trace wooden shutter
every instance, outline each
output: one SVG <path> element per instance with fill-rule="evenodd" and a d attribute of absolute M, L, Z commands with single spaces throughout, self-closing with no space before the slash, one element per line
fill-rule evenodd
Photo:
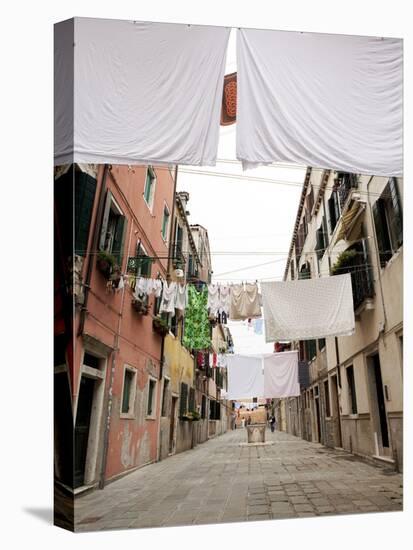
<path fill-rule="evenodd" d="M 375 226 L 381 266 L 383 267 L 386 263 L 392 256 L 390 240 L 389 237 L 386 224 L 384 199 L 380 198 L 373 204 L 372 208 L 373 212 L 374 224 Z"/>
<path fill-rule="evenodd" d="M 182 417 L 187 411 L 188 388 L 187 384 L 183 383 L 181 383 L 180 401 L 179 414 Z"/>
<path fill-rule="evenodd" d="M 124 216 L 119 216 L 116 224 L 116 228 L 113 243 L 112 250 L 112 254 L 114 255 L 119 266 L 121 266 L 122 262 L 123 251 L 125 236 L 126 235 L 127 221 Z"/>
<path fill-rule="evenodd" d="M 112 196 L 111 192 L 108 190 L 107 192 L 104 209 L 103 213 L 101 229 L 99 243 L 99 249 L 104 251 L 107 230 L 110 211 Z"/>
<path fill-rule="evenodd" d="M 337 222 L 335 204 L 335 199 L 334 197 L 335 193 L 334 191 L 328 200 L 329 219 L 330 229 L 330 233 L 333 233 L 334 230 Z"/>
<path fill-rule="evenodd" d="M 396 178 L 390 178 L 388 185 L 389 186 L 390 198 L 393 209 L 393 214 L 391 222 L 393 232 L 396 242 L 394 243 L 397 248 L 401 246 L 403 242 L 403 229 L 402 212 L 400 198 Z"/>
<path fill-rule="evenodd" d="M 77 170 L 75 174 L 74 212 L 75 216 L 75 254 L 83 256 L 86 254 L 87 245 L 94 202 L 97 184 L 96 179 L 85 173 Z"/>

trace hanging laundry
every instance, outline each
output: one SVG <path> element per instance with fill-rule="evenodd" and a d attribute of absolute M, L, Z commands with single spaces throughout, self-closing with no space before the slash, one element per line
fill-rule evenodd
<path fill-rule="evenodd" d="M 298 374 L 298 351 L 290 351 L 286 352 L 266 354 L 263 356 L 264 370 L 264 398 L 282 398 L 300 396 L 300 388 Z"/>
<path fill-rule="evenodd" d="M 258 318 L 260 319 L 255 319 L 253 323 L 254 329 L 254 333 L 258 335 L 262 335 L 263 333 L 263 324 L 264 322 L 262 318 Z"/>
<path fill-rule="evenodd" d="M 179 310 L 183 313 L 184 313 L 187 306 L 188 299 L 187 294 L 187 286 L 184 284 L 177 284 L 176 287 L 176 292 L 175 309 Z"/>
<path fill-rule="evenodd" d="M 175 314 L 176 292 L 177 286 L 175 282 L 169 282 L 171 283 L 164 282 L 161 302 L 159 312 L 162 313 L 170 313 L 173 317 Z"/>
<path fill-rule="evenodd" d="M 279 282 L 261 282 L 265 323 L 265 338 L 267 343 L 282 340 L 301 340 L 323 338 L 330 336 L 340 336 L 353 334 L 355 329 L 355 323 L 351 279 L 350 273 L 328 277 Z"/>
<path fill-rule="evenodd" d="M 208 298 L 207 305 L 210 318 L 214 318 L 218 315 L 220 305 L 219 286 L 215 284 L 209 284 L 208 287 Z"/>
<path fill-rule="evenodd" d="M 148 279 L 141 277 L 139 277 L 136 282 L 135 289 L 135 294 L 142 295 L 147 294 L 147 291 Z"/>
<path fill-rule="evenodd" d="M 262 316 L 261 309 L 261 298 L 258 289 L 257 283 L 251 284 L 248 283 L 244 285 L 246 286 L 238 284 L 231 287 L 230 318 L 232 320 L 243 320 L 251 318 L 257 318 Z"/>
<path fill-rule="evenodd" d="M 211 343 L 210 332 L 210 325 L 208 317 L 207 301 L 208 299 L 208 289 L 205 287 L 198 292 L 194 285 L 188 285 L 188 303 L 186 311 L 183 342 L 188 349 L 200 350 L 209 348 Z"/>
<path fill-rule="evenodd" d="M 234 355 L 227 355 L 228 396 L 230 400 L 264 396 L 264 381 L 262 356 Z"/>
<path fill-rule="evenodd" d="M 300 389 L 298 377 L 298 351 L 276 353 L 255 355 L 227 355 L 228 389 L 229 399 L 238 399 L 255 397 L 260 398 L 281 398 L 292 397 L 300 395 Z"/>
<path fill-rule="evenodd" d="M 219 311 L 220 313 L 224 313 L 227 317 L 229 316 L 231 299 L 231 290 L 230 286 L 224 285 L 220 285 L 219 292 Z"/>

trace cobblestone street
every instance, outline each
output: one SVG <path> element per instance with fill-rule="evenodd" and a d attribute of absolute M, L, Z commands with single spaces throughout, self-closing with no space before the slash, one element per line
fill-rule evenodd
<path fill-rule="evenodd" d="M 76 531 L 89 531 L 111 529 L 170 526 L 302 517 L 313 516 L 402 510 L 402 476 L 388 469 L 368 464 L 343 451 L 332 450 L 281 432 L 272 433 L 267 429 L 267 446 L 245 446 L 246 434 L 242 428 L 205 442 L 193 449 L 140 469 L 110 484 L 102 491 L 97 490 L 77 498 L 75 505 Z"/>

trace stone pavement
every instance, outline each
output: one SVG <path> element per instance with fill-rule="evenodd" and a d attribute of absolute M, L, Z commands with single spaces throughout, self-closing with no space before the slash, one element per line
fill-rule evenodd
<path fill-rule="evenodd" d="M 275 441 L 273 445 L 251 447 L 239 445 L 247 440 L 245 429 L 237 429 L 199 445 L 193 449 L 140 469 L 107 485 L 104 490 L 97 490 L 76 499 L 75 508 L 76 531 L 186 525 L 327 515 L 402 510 L 402 476 L 388 469 L 368 464 L 343 451 L 336 451 L 281 432 L 272 433 L 267 429 L 267 440 Z"/>

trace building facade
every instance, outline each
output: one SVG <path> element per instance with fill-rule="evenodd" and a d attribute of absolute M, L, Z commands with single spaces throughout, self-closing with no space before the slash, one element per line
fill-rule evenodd
<path fill-rule="evenodd" d="M 308 168 L 304 182 L 285 274 L 287 280 L 351 273 L 355 319 L 355 334 L 351 336 L 294 342 L 301 359 L 309 363 L 309 387 L 303 388 L 300 397 L 283 400 L 279 405 L 281 428 L 309 440 L 346 450 L 402 469 L 403 460 L 403 390 L 402 356 L 403 352 L 403 179 L 359 175 Z"/>

